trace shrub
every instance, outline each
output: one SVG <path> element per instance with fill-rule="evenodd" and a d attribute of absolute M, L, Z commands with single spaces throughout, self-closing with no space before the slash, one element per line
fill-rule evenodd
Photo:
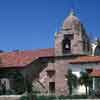
<path fill-rule="evenodd" d="M 0 95 L 9 95 L 16 94 L 13 90 L 9 89 L 10 90 L 6 90 L 5 93 L 1 90 L 0 91 Z"/>
<path fill-rule="evenodd" d="M 12 90 L 10 88 L 8 91 L 7 89 L 5 95 L 11 95 L 16 93 Z"/>
<path fill-rule="evenodd" d="M 22 100 L 29 100 L 29 97 L 27 96 L 23 96 L 19 99 Z"/>
<path fill-rule="evenodd" d="M 37 100 L 57 100 L 55 99 L 59 98 L 59 100 L 65 99 L 63 100 L 68 99 L 87 99 L 87 96 L 83 95 L 74 95 L 72 96 L 57 96 L 59 97 L 53 96 L 39 96 L 38 95 Z"/>
<path fill-rule="evenodd" d="M 59 99 L 86 99 L 88 97 L 85 95 L 74 95 L 70 96 L 59 96 Z"/>
<path fill-rule="evenodd" d="M 31 95 L 33 96 L 29 95 L 27 96 L 23 96 L 19 99 L 22 100 L 28 100 L 32 99 L 33 100 L 37 100 L 37 96 L 35 95 Z M 44 99 L 43 98 L 43 100 L 44 100 Z"/>

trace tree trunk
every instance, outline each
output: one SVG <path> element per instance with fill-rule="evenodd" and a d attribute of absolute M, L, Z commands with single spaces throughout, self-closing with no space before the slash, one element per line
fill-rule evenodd
<path fill-rule="evenodd" d="M 86 97 L 88 94 L 88 89 L 86 85 Z"/>
<path fill-rule="evenodd" d="M 72 86 L 69 86 L 69 95 L 72 95 Z"/>

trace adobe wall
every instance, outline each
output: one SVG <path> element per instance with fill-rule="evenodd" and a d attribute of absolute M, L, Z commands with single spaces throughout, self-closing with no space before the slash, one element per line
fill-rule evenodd
<path fill-rule="evenodd" d="M 47 65 L 44 69 L 40 74 L 39 77 L 39 81 L 45 86 L 45 90 L 49 93 L 49 82 L 55 82 L 55 75 L 54 75 L 51 77 L 50 78 L 47 74 L 47 70 L 55 70 L 54 65 L 54 63 L 50 60 Z"/>
<path fill-rule="evenodd" d="M 56 76 L 55 83 L 56 81 L 56 94 L 59 95 L 67 95 L 68 93 L 67 81 L 65 80 L 65 76 L 67 73 L 67 62 L 65 60 L 61 59 L 57 59 L 55 62 Z"/>
<path fill-rule="evenodd" d="M 67 80 L 65 75 L 67 74 L 67 70 L 70 68 L 69 61 L 70 60 L 71 60 L 76 58 L 73 56 L 68 56 L 70 57 L 63 58 L 63 57 L 55 60 L 55 64 L 56 74 L 55 78 L 56 86 L 56 95 L 68 95 L 69 93 L 68 89 Z"/>
<path fill-rule="evenodd" d="M 83 40 L 81 35 L 80 34 L 82 33 L 79 32 L 78 34 L 78 32 L 74 30 L 73 39 L 71 41 L 71 53 L 74 54 L 83 54 Z M 55 38 L 55 55 L 58 56 L 62 56 L 63 55 L 62 46 L 62 42 L 64 38 L 64 35 L 68 34 L 72 34 L 66 31 L 64 31 L 60 33 L 57 33 L 57 36 Z"/>
<path fill-rule="evenodd" d="M 54 62 L 49 61 L 47 65 L 48 66 L 44 68 L 44 69 L 40 74 L 40 75 L 39 79 L 41 83 L 45 86 L 45 88 L 49 94 L 49 82 L 55 82 L 55 94 L 58 95 L 68 95 L 69 94 L 68 89 L 67 81 L 65 76 L 67 73 L 68 68 L 70 67 L 69 62 L 69 60 L 71 60 L 75 58 L 74 56 L 70 56 L 65 58 L 63 57 L 57 58 L 56 57 Z M 55 74 L 50 78 L 47 74 L 47 70 L 50 69 L 54 69 L 55 70 Z"/>

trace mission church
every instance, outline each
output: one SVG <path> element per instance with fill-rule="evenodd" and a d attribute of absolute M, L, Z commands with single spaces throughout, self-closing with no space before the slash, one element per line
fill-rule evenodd
<path fill-rule="evenodd" d="M 69 15 L 64 21 L 60 31 L 55 34 L 55 44 L 54 48 L 50 48 L 42 49 L 34 51 L 22 51 L 4 52 L 0 53 L 0 87 L 5 86 L 5 89 L 14 91 L 17 94 L 21 94 L 25 93 L 26 89 L 26 84 L 33 84 L 33 91 L 35 89 L 43 93 L 53 93 L 57 95 L 68 95 L 69 93 L 68 78 L 66 77 L 68 73 L 68 70 L 71 69 L 73 74 L 75 74 L 79 79 L 80 75 L 81 70 L 82 71 L 86 71 L 87 70 L 91 72 L 89 74 L 92 78 L 92 89 L 95 90 L 99 88 L 100 88 L 100 78 L 99 80 L 100 74 L 100 45 L 97 43 L 91 43 L 91 41 L 83 25 L 80 20 L 75 14 L 72 10 Z M 74 90 L 77 91 L 74 93 L 84 93 L 84 89 L 82 87 L 79 89 Z"/>

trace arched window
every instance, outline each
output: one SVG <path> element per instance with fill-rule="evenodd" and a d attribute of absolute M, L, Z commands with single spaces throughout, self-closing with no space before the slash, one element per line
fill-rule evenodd
<path fill-rule="evenodd" d="M 100 56 L 100 46 L 96 46 L 94 53 L 94 56 Z"/>
<path fill-rule="evenodd" d="M 63 48 L 63 53 L 67 53 L 70 52 L 71 48 L 71 41 L 67 38 L 65 39 L 64 39 L 62 44 Z"/>
<path fill-rule="evenodd" d="M 64 35 L 64 38 L 62 42 L 62 50 L 64 54 L 72 52 L 71 51 L 71 41 L 73 38 L 73 34 L 66 34 L 68 35 Z"/>

